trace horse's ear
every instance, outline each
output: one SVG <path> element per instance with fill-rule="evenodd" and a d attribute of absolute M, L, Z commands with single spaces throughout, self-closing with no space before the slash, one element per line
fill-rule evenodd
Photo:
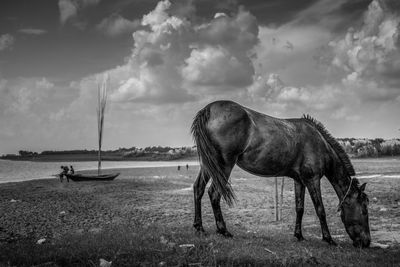
<path fill-rule="evenodd" d="M 363 183 L 360 187 L 360 191 L 363 192 L 364 192 L 364 191 L 366 187 L 366 184 L 368 183 Z"/>

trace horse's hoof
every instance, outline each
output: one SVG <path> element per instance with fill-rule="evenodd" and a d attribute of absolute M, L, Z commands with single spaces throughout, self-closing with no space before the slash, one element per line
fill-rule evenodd
<path fill-rule="evenodd" d="M 233 235 L 229 232 L 226 230 L 217 230 L 217 234 L 221 235 L 227 238 L 233 238 Z"/>
<path fill-rule="evenodd" d="M 297 234 L 293 235 L 297 238 L 297 241 L 302 242 L 300 241 L 305 241 L 305 239 L 302 234 Z"/>
<path fill-rule="evenodd" d="M 206 237 L 207 235 L 207 233 L 203 230 L 205 229 L 201 230 L 196 230 L 195 233 L 198 237 Z"/>
<path fill-rule="evenodd" d="M 337 243 L 335 241 L 334 242 L 332 238 L 323 238 L 323 241 L 327 242 L 328 244 L 333 246 L 337 246 Z"/>

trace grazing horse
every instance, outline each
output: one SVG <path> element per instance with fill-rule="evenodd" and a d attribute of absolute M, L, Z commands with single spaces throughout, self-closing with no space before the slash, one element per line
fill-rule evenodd
<path fill-rule="evenodd" d="M 341 218 L 347 232 L 356 247 L 368 247 L 370 243 L 370 236 L 367 205 L 369 200 L 364 192 L 366 183 L 360 186 L 358 180 L 354 178 L 355 172 L 350 160 L 344 150 L 328 132 L 322 124 L 309 116 L 293 119 L 278 119 L 255 111 L 231 101 L 217 101 L 209 104 L 198 112 L 193 122 L 191 130 L 196 143 L 201 166 L 200 171 L 194 185 L 194 199 L 195 211 L 194 226 L 197 232 L 204 232 L 201 215 L 201 199 L 204 193 L 207 182 L 212 178 L 212 183 L 208 191 L 216 222 L 217 232 L 227 237 L 233 237 L 228 231 L 222 215 L 220 204 L 221 196 L 230 206 L 236 198 L 229 181 L 229 177 L 235 164 L 244 170 L 252 174 L 265 177 L 278 176 L 287 176 L 293 178 L 295 187 L 296 221 L 294 235 L 299 241 L 303 240 L 301 223 L 304 211 L 304 204 L 305 188 L 307 188 L 320 221 L 323 240 L 330 244 L 335 245 L 328 228 L 325 211 L 322 200 L 320 186 L 321 177 L 326 176 L 333 187 L 340 201 L 338 208 L 341 212 Z"/>

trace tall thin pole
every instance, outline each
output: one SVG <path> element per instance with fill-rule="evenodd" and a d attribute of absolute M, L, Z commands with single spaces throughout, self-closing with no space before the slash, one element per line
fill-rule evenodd
<path fill-rule="evenodd" d="M 274 200 L 275 208 L 275 220 L 277 221 L 279 220 L 278 207 L 278 179 L 279 178 L 275 177 L 275 196 Z"/>
<path fill-rule="evenodd" d="M 98 106 L 97 110 L 98 130 L 98 175 L 100 175 L 101 171 L 101 155 L 102 139 L 103 135 L 104 115 L 106 106 L 107 94 L 107 87 L 109 78 L 107 74 L 105 75 L 104 75 L 102 84 L 98 86 Z"/>
<path fill-rule="evenodd" d="M 280 196 L 279 214 L 279 220 L 282 220 L 282 216 L 283 204 L 283 197 L 284 185 L 285 177 L 282 177 L 281 189 Z"/>

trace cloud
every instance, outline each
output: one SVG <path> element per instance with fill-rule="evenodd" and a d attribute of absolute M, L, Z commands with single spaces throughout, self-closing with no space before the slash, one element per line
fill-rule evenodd
<path fill-rule="evenodd" d="M 112 14 L 112 15 L 104 19 L 97 25 L 97 29 L 107 35 L 113 37 L 123 34 L 130 33 L 130 34 L 141 25 L 139 20 L 134 20 L 132 21 L 125 18 L 118 14 Z"/>
<path fill-rule="evenodd" d="M 92 5 L 96 5 L 102 0 L 59 0 L 58 3 L 59 10 L 60 14 L 60 20 L 61 24 L 64 24 L 69 20 L 73 18 L 78 14 L 79 10 Z"/>
<path fill-rule="evenodd" d="M 21 78 L 14 80 L 9 81 L 9 80 L 2 79 L 0 83 L 0 94 L 2 97 L 0 102 L 1 104 L 0 112 L 4 114 L 8 114 L 19 113 L 24 115 L 29 116 L 33 114 L 32 109 L 36 103 L 38 104 L 48 99 L 50 91 L 54 86 L 50 81 L 43 77 L 41 78 Z"/>
<path fill-rule="evenodd" d="M 58 4 L 59 8 L 60 16 L 60 20 L 61 24 L 63 24 L 69 19 L 77 15 L 78 7 L 72 1 L 68 0 L 59 0 Z"/>
<path fill-rule="evenodd" d="M 383 1 L 373 0 L 364 15 L 363 26 L 359 29 L 349 28 L 343 39 L 335 40 L 329 43 L 334 55 L 331 62 L 334 67 L 343 72 L 344 76 L 343 81 L 349 83 L 362 83 L 366 80 L 374 80 L 384 86 L 400 86 L 400 63 L 399 36 L 400 23 L 399 10 L 395 10 L 388 8 L 389 1 Z"/>
<path fill-rule="evenodd" d="M 31 35 L 42 35 L 47 33 L 47 31 L 43 29 L 29 28 L 22 28 L 24 29 L 19 29 L 18 32 Z"/>
<path fill-rule="evenodd" d="M 283 82 L 278 74 L 272 73 L 265 76 L 258 76 L 253 84 L 247 88 L 248 92 L 255 103 L 261 101 L 265 103 L 278 105 L 283 111 L 288 108 L 299 113 L 304 113 L 307 111 L 312 112 L 331 111 L 342 105 L 341 100 L 343 93 L 339 88 L 332 85 L 326 85 L 322 87 L 310 86 L 302 87 L 290 86 Z"/>
<path fill-rule="evenodd" d="M 225 48 L 221 46 L 207 46 L 200 49 L 193 49 L 189 57 L 185 61 L 185 65 L 182 70 L 182 75 L 184 78 L 185 82 L 191 86 L 210 86 L 215 88 L 225 86 L 226 88 L 237 87 L 242 87 L 251 84 L 254 71 L 253 67 L 250 61 L 241 60 L 231 53 Z"/>
<path fill-rule="evenodd" d="M 131 76 L 122 75 L 121 84 L 111 95 L 112 99 L 116 101 L 147 101 L 161 103 L 192 101 L 197 98 L 202 91 L 211 94 L 216 94 L 225 91 L 236 90 L 252 83 L 252 78 L 254 74 L 254 69 L 251 61 L 252 51 L 258 41 L 258 29 L 255 17 L 241 7 L 235 15 L 220 15 L 208 22 L 199 24 L 193 24 L 185 18 L 170 14 L 171 4 L 168 0 L 158 3 L 155 9 L 143 16 L 141 23 L 144 28 L 133 33 L 135 46 L 127 65 Z"/>
<path fill-rule="evenodd" d="M 10 34 L 2 34 L 4 35 L 0 35 L 0 51 L 6 50 L 7 49 L 11 49 L 11 48 L 15 41 L 15 38 Z"/>

